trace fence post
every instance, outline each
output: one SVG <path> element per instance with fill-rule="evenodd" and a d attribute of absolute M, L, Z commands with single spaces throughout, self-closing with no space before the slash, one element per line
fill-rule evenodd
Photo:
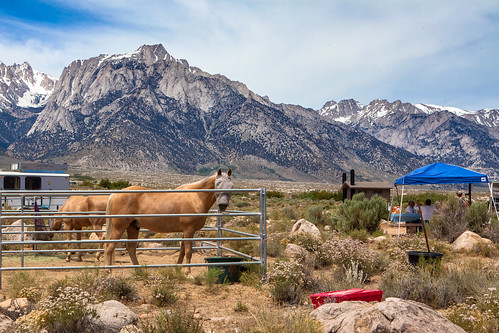
<path fill-rule="evenodd" d="M 24 207 L 25 200 L 25 196 L 23 194 L 21 197 L 21 241 L 24 242 L 25 240 L 25 233 L 24 235 L 25 230 Z M 21 244 L 21 267 L 24 267 L 24 244 Z"/>
<path fill-rule="evenodd" d="M 221 238 L 222 236 L 222 229 L 221 231 L 222 225 L 222 218 L 221 216 L 217 216 L 217 238 Z M 217 257 L 222 257 L 222 242 L 221 240 L 217 240 Z M 220 210 L 218 210 L 218 213 L 220 213 Z"/>
<path fill-rule="evenodd" d="M 5 206 L 6 206 L 6 202 L 2 207 L 2 193 L 0 190 L 0 289 L 2 289 L 2 272 L 3 264 L 2 260 L 3 256 L 3 236 L 2 234 L 3 226 L 2 211 Z"/>
<path fill-rule="evenodd" d="M 266 218 L 266 197 L 267 197 L 265 188 L 260 190 L 260 236 L 260 259 L 262 263 L 261 266 L 261 271 L 262 279 L 266 281 L 267 275 L 267 241 Z"/>

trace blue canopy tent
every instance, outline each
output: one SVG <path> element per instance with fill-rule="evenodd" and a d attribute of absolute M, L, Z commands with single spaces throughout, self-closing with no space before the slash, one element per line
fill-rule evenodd
<path fill-rule="evenodd" d="M 414 185 L 437 184 L 461 184 L 486 183 L 490 183 L 487 175 L 456 166 L 442 163 L 434 163 L 429 165 L 419 168 L 406 175 L 399 178 L 395 181 L 395 185 Z"/>
<path fill-rule="evenodd" d="M 402 185 L 402 193 L 400 207 L 402 207 L 404 189 L 404 185 L 418 185 L 439 184 L 472 184 L 483 183 L 488 184 L 491 192 L 491 206 L 495 207 L 493 193 L 491 184 L 487 175 L 482 173 L 475 172 L 471 170 L 449 164 L 439 163 L 434 163 L 414 170 L 410 173 L 399 178 L 395 182 L 395 186 Z M 402 212 L 399 213 L 399 227 L 401 220 Z M 471 199 L 471 185 L 470 186 L 470 201 Z"/>

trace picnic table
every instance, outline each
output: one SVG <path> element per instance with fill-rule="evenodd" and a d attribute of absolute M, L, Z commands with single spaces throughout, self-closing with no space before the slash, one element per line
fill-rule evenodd
<path fill-rule="evenodd" d="M 393 213 L 390 218 L 391 222 L 396 224 L 398 226 L 400 222 L 400 227 L 406 227 L 407 233 L 416 233 L 418 228 L 418 227 L 422 227 L 422 222 L 419 213 Z"/>

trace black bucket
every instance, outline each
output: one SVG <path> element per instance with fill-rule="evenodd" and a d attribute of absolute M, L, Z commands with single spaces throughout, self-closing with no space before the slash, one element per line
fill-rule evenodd
<path fill-rule="evenodd" d="M 220 265 L 209 266 L 208 270 L 209 269 L 220 269 L 221 272 L 217 279 L 216 283 L 222 284 L 227 282 L 231 283 L 238 282 L 241 275 L 242 265 L 223 265 L 223 263 L 228 263 L 241 262 L 245 259 L 241 257 L 206 257 L 204 262 L 211 263 L 219 263 Z"/>
<path fill-rule="evenodd" d="M 423 258 L 422 260 L 425 262 L 431 262 L 440 261 L 443 255 L 442 253 L 434 252 L 414 251 L 407 251 L 409 261 L 412 265 L 416 266 L 421 258 Z"/>

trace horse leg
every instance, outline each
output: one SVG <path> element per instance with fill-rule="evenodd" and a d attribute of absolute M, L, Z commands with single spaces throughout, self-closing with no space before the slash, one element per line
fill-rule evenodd
<path fill-rule="evenodd" d="M 99 251 L 96 252 L 96 261 L 100 261 L 100 258 L 102 254 L 100 250 L 103 248 L 103 243 L 101 242 L 99 242 L 99 246 L 98 247 Z M 101 232 L 103 233 L 98 234 L 98 239 L 101 240 L 105 239 L 105 233 Z M 96 225 L 92 227 L 94 228 L 92 229 L 97 230 L 102 230 L 102 226 Z"/>
<path fill-rule="evenodd" d="M 185 249 L 185 252 L 186 264 L 190 264 L 191 263 L 192 253 L 192 247 L 193 241 L 191 240 L 185 240 L 182 242 Z M 193 238 L 195 231 L 189 230 L 185 231 L 184 232 L 184 238 Z M 190 274 L 191 270 L 189 266 L 186 269 L 187 274 Z M 180 257 L 179 255 L 179 259 L 180 261 Z"/>
<path fill-rule="evenodd" d="M 81 242 L 82 234 L 80 231 L 83 229 L 79 228 L 81 229 L 76 229 L 74 230 L 79 231 L 76 233 L 77 243 L 77 249 L 80 250 L 81 250 Z M 82 260 L 82 252 L 80 251 L 78 251 L 77 256 L 78 257 L 77 261 L 81 262 Z"/>
<path fill-rule="evenodd" d="M 126 245 L 129 255 L 132 261 L 133 265 L 139 265 L 139 263 L 136 256 L 136 252 L 137 242 L 127 242 Z M 127 229 L 127 231 L 128 239 L 138 239 L 138 237 L 140 229 L 135 223 L 131 223 Z"/>
<path fill-rule="evenodd" d="M 64 223 L 64 229 L 68 231 L 66 235 L 66 237 L 68 244 L 67 243 L 68 250 L 66 260 L 68 262 L 72 261 L 71 260 L 71 246 L 72 236 L 70 231 L 72 230 L 72 226 L 69 226 L 69 224 Z"/>
<path fill-rule="evenodd" d="M 125 230 L 124 224 L 125 225 L 129 224 L 128 223 L 127 221 L 122 221 L 116 220 L 111 223 L 115 224 L 111 231 L 109 235 L 107 235 L 108 231 L 109 233 L 110 225 L 107 226 L 106 237 L 106 239 L 111 240 L 119 240 L 123 234 Z M 112 265 L 113 261 L 113 256 L 117 243 L 113 242 L 109 242 L 111 243 L 107 243 L 107 245 L 105 249 L 105 261 L 106 265 Z"/>
<path fill-rule="evenodd" d="M 184 256 L 185 256 L 185 248 L 184 241 L 181 241 L 180 247 L 178 261 L 177 259 L 177 264 L 182 264 Z"/>

